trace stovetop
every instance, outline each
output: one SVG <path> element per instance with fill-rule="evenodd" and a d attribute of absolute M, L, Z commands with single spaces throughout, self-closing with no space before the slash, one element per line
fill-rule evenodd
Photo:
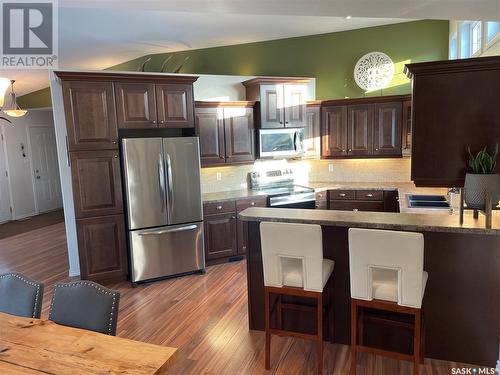
<path fill-rule="evenodd" d="M 268 195 L 269 196 L 281 196 L 298 194 L 305 193 L 309 193 L 314 192 L 314 189 L 307 187 L 299 185 L 292 185 L 288 186 L 284 186 L 272 188 L 272 187 L 260 190 L 262 192 Z"/>

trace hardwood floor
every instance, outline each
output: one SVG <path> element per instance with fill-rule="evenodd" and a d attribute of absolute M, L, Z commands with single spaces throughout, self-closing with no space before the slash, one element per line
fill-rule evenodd
<path fill-rule="evenodd" d="M 264 332 L 249 331 L 247 313 L 246 263 L 242 261 L 208 267 L 206 276 L 195 275 L 133 287 L 128 283 L 107 284 L 107 286 L 122 291 L 117 336 L 181 348 L 177 360 L 169 374 L 204 374 L 208 375 L 229 374 L 316 374 L 316 347 L 313 342 L 290 338 L 272 337 L 271 368 L 270 372 L 264 370 Z M 69 280 L 64 227 L 61 223 L 0 240 L 0 272 L 17 271 L 45 283 L 42 317 L 47 318 L 54 282 Z M 400 375 L 412 373 L 412 364 L 361 353 L 358 357 L 357 375 Z M 349 371 L 349 347 L 325 342 L 324 357 L 324 374 L 347 375 Z M 436 375 L 450 375 L 452 367 L 463 366 L 455 363 L 426 359 L 419 374 Z"/>

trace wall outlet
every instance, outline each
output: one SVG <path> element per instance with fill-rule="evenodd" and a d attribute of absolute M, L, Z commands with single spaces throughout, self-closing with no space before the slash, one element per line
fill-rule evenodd
<path fill-rule="evenodd" d="M 334 171 L 333 164 L 328 164 L 328 170 L 329 172 L 333 172 Z"/>
<path fill-rule="evenodd" d="M 216 175 L 216 179 L 217 181 L 221 181 L 222 179 L 222 174 L 219 172 L 217 172 Z"/>

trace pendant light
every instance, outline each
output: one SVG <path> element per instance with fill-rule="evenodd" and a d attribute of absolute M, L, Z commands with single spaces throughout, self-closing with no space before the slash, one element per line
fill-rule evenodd
<path fill-rule="evenodd" d="M 17 105 L 16 95 L 14 91 L 13 86 L 15 82 L 15 80 L 10 80 L 11 86 L 11 101 L 10 105 L 3 109 L 4 113 L 11 117 L 21 117 L 25 115 L 26 115 L 27 111 L 20 108 L 18 104 Z"/>
<path fill-rule="evenodd" d="M 8 88 L 11 84 L 10 80 L 6 78 L 2 77 L 0 77 L 0 108 L 3 107 L 4 103 L 4 97 L 6 92 Z"/>

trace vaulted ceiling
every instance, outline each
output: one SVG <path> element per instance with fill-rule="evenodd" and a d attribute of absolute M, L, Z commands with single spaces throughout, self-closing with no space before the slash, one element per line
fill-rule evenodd
<path fill-rule="evenodd" d="M 147 54 L 259 41 L 347 30 L 419 19 L 500 19 L 500 0 L 272 0 L 158 0 L 154 1 L 110 0 L 59 0 L 59 67 L 66 69 L 102 69 Z M 24 94 L 47 86 L 47 72 L 36 70 L 2 70 L 0 75 L 17 80 L 16 87 L 19 94 Z"/>

